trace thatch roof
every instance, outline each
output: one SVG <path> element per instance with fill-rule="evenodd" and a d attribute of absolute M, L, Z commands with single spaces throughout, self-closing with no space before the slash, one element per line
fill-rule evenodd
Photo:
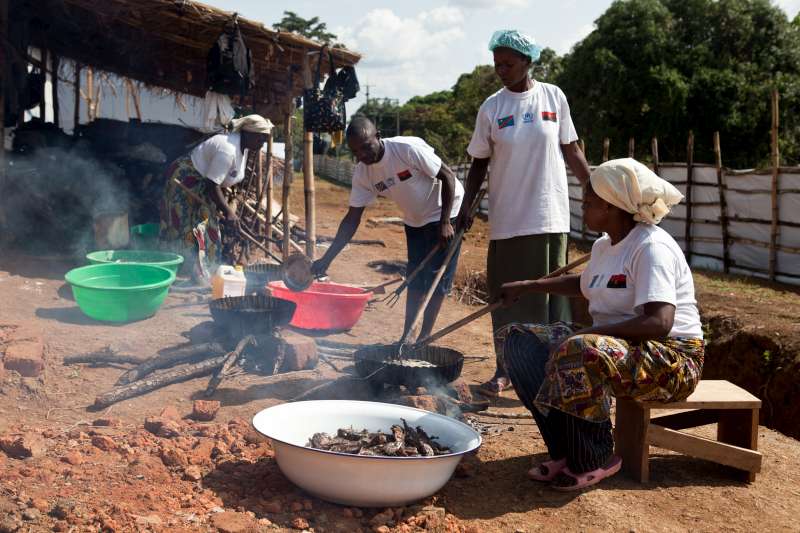
<path fill-rule="evenodd" d="M 148 84 L 198 96 L 206 93 L 206 61 L 208 52 L 224 28 L 234 18 L 232 13 L 189 0 L 12 0 L 9 12 L 11 25 L 16 20 L 29 19 L 32 24 L 31 42 L 60 56 Z M 243 35 L 252 52 L 256 77 L 255 101 L 257 112 L 275 117 L 285 114 L 292 99 L 303 93 L 303 53 L 321 49 L 321 44 L 295 34 L 273 31 L 262 24 L 239 16 L 238 21 Z M 345 49 L 333 49 L 334 61 L 337 67 L 356 64 L 360 58 L 358 54 Z M 327 59 L 323 65 L 323 73 L 328 71 Z M 290 68 L 293 75 L 289 84 Z"/>

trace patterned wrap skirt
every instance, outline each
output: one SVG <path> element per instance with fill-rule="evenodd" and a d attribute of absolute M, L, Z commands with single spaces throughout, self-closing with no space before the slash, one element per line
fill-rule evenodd
<path fill-rule="evenodd" d="M 217 211 L 210 202 L 199 202 L 173 181 L 176 179 L 200 198 L 206 199 L 210 181 L 205 178 L 195 169 L 190 156 L 186 155 L 175 160 L 166 170 L 166 182 L 160 206 L 160 239 L 164 248 L 196 258 L 193 264 L 193 277 L 209 280 L 213 266 L 222 262 L 222 230 Z"/>
<path fill-rule="evenodd" d="M 600 422 L 610 419 L 611 396 L 629 398 L 645 401 L 681 401 L 692 393 L 700 379 L 704 360 L 704 340 L 692 338 L 670 338 L 642 341 L 637 343 L 614 337 L 592 334 L 574 335 L 579 328 L 571 324 L 558 322 L 549 325 L 527 324 L 510 324 L 495 332 L 503 340 L 513 330 L 533 333 L 541 342 L 550 346 L 551 354 L 546 366 L 545 379 L 535 399 L 535 405 L 545 415 L 552 407 L 573 416 L 593 422 Z"/>

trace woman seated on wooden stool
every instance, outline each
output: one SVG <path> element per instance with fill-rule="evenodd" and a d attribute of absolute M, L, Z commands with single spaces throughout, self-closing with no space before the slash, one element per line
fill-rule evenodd
<path fill-rule="evenodd" d="M 583 294 L 588 300 L 593 326 L 581 329 L 561 322 L 548 325 L 512 324 L 498 331 L 504 343 L 507 371 L 521 401 L 532 412 L 548 449 L 550 458 L 528 472 L 530 478 L 551 483 L 557 490 L 577 490 L 594 484 L 620 470 L 621 458 L 614 456 L 610 417 L 611 395 L 646 400 L 679 401 L 691 395 L 700 378 L 703 364 L 704 344 L 691 271 L 677 242 L 656 224 L 683 198 L 677 189 L 640 163 L 630 158 L 608 161 L 592 172 L 583 200 L 584 221 L 591 230 L 604 233 L 593 245 L 591 259 L 584 273 L 543 280 L 514 282 L 503 285 L 502 299 L 509 304 L 527 292 L 543 292 L 571 296 Z"/>

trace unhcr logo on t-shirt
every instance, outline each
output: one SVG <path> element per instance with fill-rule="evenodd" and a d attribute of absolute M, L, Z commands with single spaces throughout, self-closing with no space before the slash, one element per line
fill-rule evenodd
<path fill-rule="evenodd" d="M 534 119 L 534 117 L 533 113 L 529 112 L 525 112 L 523 115 L 523 122 L 526 123 L 533 123 Z"/>
<path fill-rule="evenodd" d="M 379 192 L 385 192 L 389 188 L 395 185 L 396 182 L 394 177 L 390 177 L 376 184 L 375 187 Z"/>

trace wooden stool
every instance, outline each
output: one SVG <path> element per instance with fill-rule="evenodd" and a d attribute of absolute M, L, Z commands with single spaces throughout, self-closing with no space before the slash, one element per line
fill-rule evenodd
<path fill-rule="evenodd" d="M 725 380 L 701 380 L 693 393 L 685 401 L 668 403 L 655 401 L 641 402 L 629 399 L 617 399 L 616 420 L 614 435 L 617 455 L 622 458 L 622 470 L 641 483 L 649 481 L 649 446 L 656 446 L 736 468 L 740 471 L 742 479 L 751 482 L 755 480 L 755 474 L 761 470 L 762 455 L 757 451 L 759 411 L 761 400 L 739 387 Z M 700 426 L 717 422 L 717 441 L 683 433 L 676 430 Z M 677 413 L 658 415 L 651 418 L 650 410 L 683 410 Z"/>

